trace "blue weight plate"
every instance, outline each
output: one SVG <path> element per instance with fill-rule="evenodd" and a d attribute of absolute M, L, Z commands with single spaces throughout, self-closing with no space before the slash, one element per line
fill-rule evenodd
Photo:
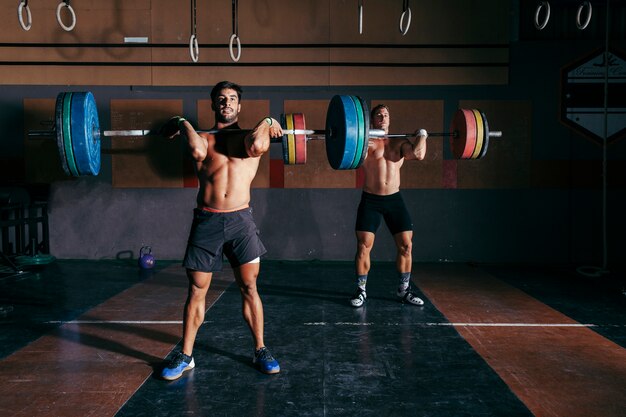
<path fill-rule="evenodd" d="M 325 140 L 327 156 L 329 163 L 333 169 L 340 170 L 348 169 L 353 161 L 356 150 L 357 138 L 357 117 L 354 103 L 349 96 L 336 95 L 331 100 L 328 108 L 326 120 L 326 140 Z"/>
<path fill-rule="evenodd" d="M 100 168 L 100 134 L 99 123 L 96 104 L 93 94 L 89 92 L 77 92 L 72 94 L 71 105 L 71 126 L 72 148 L 79 175 L 98 175 Z"/>
<path fill-rule="evenodd" d="M 98 112 L 94 96 L 90 92 L 89 94 L 88 109 L 89 121 L 91 126 L 92 136 L 92 140 L 90 143 L 90 171 L 91 175 L 98 175 L 101 167 L 101 147 L 100 130 Z"/>

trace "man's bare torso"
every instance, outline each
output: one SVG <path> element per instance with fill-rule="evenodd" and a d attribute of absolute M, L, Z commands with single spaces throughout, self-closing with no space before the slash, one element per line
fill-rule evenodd
<path fill-rule="evenodd" d="M 250 188 L 259 166 L 260 158 L 252 158 L 247 155 L 244 146 L 244 134 L 214 135 L 204 133 L 200 135 L 207 141 L 207 155 L 203 161 L 196 161 L 195 166 L 199 183 L 199 190 L 197 200 L 198 206 L 221 210 L 229 210 L 247 206 L 250 200 Z"/>
<path fill-rule="evenodd" d="M 401 149 L 400 145 L 402 141 L 395 139 L 376 139 L 369 142 L 367 157 L 362 165 L 365 176 L 363 190 L 369 193 L 379 195 L 389 195 L 400 191 L 400 169 L 404 163 L 404 159 L 401 154 Z"/>

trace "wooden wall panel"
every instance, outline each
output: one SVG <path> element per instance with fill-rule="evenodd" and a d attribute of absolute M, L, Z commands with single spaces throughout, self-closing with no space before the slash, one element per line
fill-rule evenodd
<path fill-rule="evenodd" d="M 202 86 L 211 85 L 225 79 L 232 79 L 243 85 L 294 86 L 327 85 L 329 81 L 329 73 L 327 68 L 310 67 L 298 68 L 286 66 L 276 67 L 266 66 L 262 67 L 246 66 L 235 67 L 227 66 L 212 67 L 208 68 L 188 67 L 153 67 L 152 78 L 154 85 L 173 86 L 196 85 Z"/>
<path fill-rule="evenodd" d="M 17 84 L 26 85 L 39 84 L 67 86 L 74 85 L 150 85 L 152 79 L 150 67 L 120 67 L 98 66 L 73 66 L 55 65 L 51 66 L 33 65 L 0 66 L 0 77 L 4 84 Z"/>
<path fill-rule="evenodd" d="M 290 0 L 271 0 L 267 1 L 242 2 L 239 4 L 238 31 L 242 45 L 253 43 L 327 43 L 329 33 L 329 1 L 318 1 L 296 2 Z M 188 42 L 191 32 L 191 12 L 187 2 L 184 7 L 172 7 L 172 0 L 153 0 L 153 35 L 155 42 L 174 43 L 183 40 Z M 212 2 L 198 2 L 196 9 L 197 14 L 196 23 L 197 36 L 200 43 L 222 43 L 227 45 L 232 32 L 232 9 L 230 1 Z"/>
<path fill-rule="evenodd" d="M 383 65 L 394 63 L 404 64 L 410 62 L 418 66 L 433 63 L 448 65 L 457 64 L 474 64 L 481 63 L 490 64 L 508 62 L 508 49 L 499 47 L 481 49 L 464 47 L 451 47 L 447 46 L 410 44 L 405 46 L 398 45 L 388 49 L 377 47 L 339 48 L 330 49 L 330 60 L 336 62 L 356 62 L 377 63 Z M 291 60 L 295 58 L 288 55 Z"/>
<path fill-rule="evenodd" d="M 411 134 L 422 128 L 430 132 L 440 132 L 449 130 L 443 128 L 443 101 L 439 100 L 428 101 L 424 100 L 373 100 L 370 104 L 370 110 L 375 106 L 382 103 L 388 106 L 390 111 L 390 133 L 407 133 Z M 427 139 L 427 153 L 425 159 L 421 161 L 405 161 L 401 169 L 401 189 L 422 188 L 442 188 L 442 178 L 443 140 L 440 136 Z"/>
<path fill-rule="evenodd" d="M 393 7 L 383 0 L 367 2 L 364 11 L 364 34 L 358 35 L 357 9 L 352 1 L 333 1 L 294 2 L 289 0 L 273 0 L 243 3 L 239 6 L 238 31 L 242 46 L 241 60 L 233 63 L 228 52 L 228 42 L 232 32 L 231 3 L 197 3 L 196 30 L 200 46 L 199 63 L 193 63 L 189 54 L 188 44 L 191 33 L 191 11 L 188 3 L 175 4 L 169 0 L 100 2 L 92 0 L 72 4 L 77 14 L 76 29 L 66 33 L 55 21 L 55 4 L 32 3 L 33 27 L 29 32 L 20 29 L 16 14 L 4 13 L 0 21 L 8 29 L 0 35 L 0 76 L 5 84 L 84 85 L 146 85 L 163 86 L 206 85 L 220 79 L 237 79 L 246 84 L 275 86 L 334 85 L 415 85 L 504 84 L 508 82 L 508 3 L 492 0 L 475 3 L 458 0 L 424 2 L 413 6 L 412 26 L 404 37 L 398 31 L 401 3 Z M 124 37 L 147 37 L 148 44 L 124 44 Z M 17 10 L 16 3 L 6 8 Z"/>
<path fill-rule="evenodd" d="M 329 51 L 327 47 L 308 47 L 304 48 L 297 46 L 291 47 L 287 46 L 275 47 L 247 47 L 242 43 L 241 63 L 248 65 L 255 63 L 280 69 L 282 65 L 310 63 L 327 62 L 329 57 Z M 199 52 L 199 64 L 188 64 L 192 70 L 196 70 L 204 64 L 209 65 L 213 68 L 219 69 L 221 64 L 236 70 L 238 65 L 231 60 L 227 43 L 223 45 L 211 45 L 201 46 Z M 188 47 L 181 48 L 163 47 L 156 46 L 151 48 L 153 61 L 158 62 L 190 62 L 190 53 Z M 277 64 L 275 66 L 267 63 Z"/>
<path fill-rule="evenodd" d="M 112 155 L 112 182 L 114 187 L 163 188 L 174 188 L 183 186 L 182 180 L 183 176 L 182 170 L 184 146 L 180 140 L 169 140 L 156 136 L 144 136 L 140 137 L 115 137 L 111 139 L 112 147 L 109 151 Z M 156 130 L 173 115 L 182 113 L 182 100 L 137 100 L 115 99 L 110 102 L 111 118 L 111 130 L 147 129 Z"/>
<path fill-rule="evenodd" d="M 356 181 L 356 170 L 335 170 L 329 165 L 324 140 L 310 140 L 307 144 L 307 165 L 284 166 L 284 188 L 354 188 Z M 284 100 L 284 113 L 304 113 L 306 129 L 321 130 L 325 129 L 326 117 L 328 106 L 328 100 Z"/>
<path fill-rule="evenodd" d="M 390 86 L 409 85 L 471 85 L 508 84 L 508 68 L 468 68 L 464 67 L 454 68 L 429 67 L 425 68 L 408 67 L 404 68 L 369 67 L 364 68 L 348 66 L 344 67 L 330 67 L 329 85 L 386 85 Z"/>
<path fill-rule="evenodd" d="M 356 1 L 331 1 L 329 17 L 331 30 L 330 41 L 339 43 L 354 42 L 390 44 L 435 44 L 456 43 L 465 44 L 488 43 L 508 43 L 510 5 L 508 1 L 494 0 L 486 0 L 479 2 L 460 0 L 424 0 L 417 2 L 410 2 L 412 13 L 412 22 L 406 35 L 400 34 L 399 23 L 402 12 L 402 1 L 377 0 L 364 2 L 363 17 L 363 34 L 359 34 Z M 499 19 L 492 18 L 499 15 Z"/>
<path fill-rule="evenodd" d="M 24 47 L 16 46 L 2 48 L 4 60 L 18 60 L 26 63 L 30 62 L 45 63 L 49 62 L 56 63 L 66 61 L 81 63 L 86 61 L 92 63 L 96 66 L 99 64 L 115 68 L 111 63 L 126 63 L 149 62 L 151 58 L 151 48 L 121 47 L 109 47 L 99 46 L 78 48 L 73 46 L 66 46 L 50 47 L 45 49 L 45 54 L 42 54 L 42 48 Z"/>
<path fill-rule="evenodd" d="M 62 1 L 30 1 L 29 5 L 32 16 L 32 28 L 28 31 L 24 31 L 19 24 L 17 14 L 18 1 L 1 0 L 3 12 L 0 16 L 0 23 L 4 29 L 0 35 L 0 42 L 15 42 L 24 43 L 43 42 L 55 44 L 96 43 L 112 43 L 123 44 L 124 36 L 150 36 L 152 8 L 149 0 L 127 1 L 118 0 L 112 1 L 83 0 L 70 3 L 76 14 L 76 24 L 73 30 L 69 32 L 62 29 L 56 18 L 56 7 Z M 66 25 L 70 25 L 70 15 L 63 8 L 61 14 L 62 20 Z"/>
<path fill-rule="evenodd" d="M 241 103 L 241 112 L 239 116 L 239 126 L 243 129 L 251 129 L 255 126 L 264 118 L 270 115 L 269 104 L 269 100 L 247 100 L 244 91 Z M 198 100 L 198 119 L 199 129 L 204 130 L 208 130 L 214 127 L 215 123 L 214 112 L 211 108 L 211 99 L 205 100 Z M 270 182 L 270 156 L 268 151 L 266 154 L 262 155 L 258 171 L 252 183 L 252 188 L 269 188 Z"/>
<path fill-rule="evenodd" d="M 392 5 L 386 0 L 369 1 L 364 5 L 363 24 L 363 33 L 359 35 L 356 2 L 343 0 L 296 2 L 289 0 L 267 0 L 240 4 L 238 20 L 239 36 L 243 45 L 253 43 L 272 44 L 325 43 L 381 43 L 412 44 L 459 43 L 466 44 L 489 43 L 507 43 L 509 34 L 509 3 L 496 0 L 484 0 L 480 4 L 459 0 L 448 0 L 444 2 L 431 0 L 412 5 L 412 24 L 404 37 L 399 30 L 399 21 L 402 10 L 402 2 Z M 188 40 L 191 32 L 190 7 L 172 7 L 171 0 L 152 0 L 152 37 L 155 43 L 175 43 L 182 40 Z M 196 24 L 197 35 L 200 43 L 227 43 L 232 32 L 231 3 L 225 1 L 208 5 L 198 2 Z M 507 18 L 494 19 L 494 15 Z"/>

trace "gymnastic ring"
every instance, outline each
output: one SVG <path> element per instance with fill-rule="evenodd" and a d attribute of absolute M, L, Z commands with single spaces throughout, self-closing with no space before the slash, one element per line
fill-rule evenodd
<path fill-rule="evenodd" d="M 412 14 L 411 13 L 411 9 L 412 8 L 408 7 L 407 8 L 404 12 L 403 10 L 399 23 L 399 29 L 403 36 L 407 34 L 410 27 Z M 404 29 L 403 27 L 405 15 L 407 18 L 406 26 Z"/>
<path fill-rule="evenodd" d="M 535 14 L 535 27 L 539 30 L 543 30 L 547 25 L 549 21 L 550 17 L 550 5 L 548 1 L 543 1 L 537 6 Z M 541 11 L 545 6 L 546 12 L 546 13 L 544 21 L 540 23 L 539 20 L 539 16 L 541 12 Z"/>
<path fill-rule="evenodd" d="M 582 30 L 586 29 L 590 22 L 592 15 L 592 6 L 590 2 L 588 1 L 584 1 L 579 5 L 576 18 L 576 24 L 578 28 L 578 29 Z M 584 23 L 581 23 L 581 18 L 582 10 L 586 7 L 584 6 L 588 6 L 588 12 Z"/>
<path fill-rule="evenodd" d="M 229 51 L 231 59 L 235 62 L 238 62 L 240 58 L 241 54 L 241 44 L 239 38 L 237 34 L 232 34 L 230 38 L 229 45 Z M 235 39 L 237 43 L 237 55 L 235 56 L 233 52 L 233 46 Z"/>
<path fill-rule="evenodd" d="M 359 18 L 358 24 L 359 30 L 359 34 L 362 34 L 363 30 L 363 5 L 360 1 L 358 13 L 358 20 Z"/>
<path fill-rule="evenodd" d="M 194 63 L 198 62 L 199 54 L 199 50 L 197 38 L 195 34 L 192 34 L 190 38 L 189 45 L 189 49 L 191 58 Z"/>
<path fill-rule="evenodd" d="M 67 2 L 63 1 L 62 0 L 57 7 L 56 12 L 56 17 L 59 24 L 65 31 L 72 31 L 75 26 L 76 22 L 76 15 L 72 7 Z M 72 22 L 70 26 L 66 26 L 62 21 L 60 14 L 62 7 L 67 7 L 70 12 L 72 16 Z"/>
<path fill-rule="evenodd" d="M 31 29 L 32 23 L 32 15 L 29 7 L 26 1 L 27 0 L 22 0 L 18 6 L 18 16 L 19 22 L 23 30 L 27 31 Z M 26 13 L 28 24 L 25 24 L 23 16 L 23 10 L 26 10 Z"/>

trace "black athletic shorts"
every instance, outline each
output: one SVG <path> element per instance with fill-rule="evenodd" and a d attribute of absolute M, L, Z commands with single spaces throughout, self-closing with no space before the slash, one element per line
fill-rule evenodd
<path fill-rule="evenodd" d="M 194 209 L 194 217 L 183 262 L 183 266 L 188 269 L 205 272 L 216 272 L 222 270 L 222 254 L 226 255 L 232 267 L 236 267 L 249 262 L 265 254 L 266 250 L 260 239 L 258 230 L 252 217 L 252 209 L 250 207 L 232 212 L 222 213 L 209 212 L 201 209 Z"/>
<path fill-rule="evenodd" d="M 411 231 L 413 227 L 410 215 L 406 207 L 400 192 L 389 195 L 377 195 L 363 192 L 358 209 L 355 230 L 376 233 L 383 218 L 392 235 L 406 231 Z"/>

